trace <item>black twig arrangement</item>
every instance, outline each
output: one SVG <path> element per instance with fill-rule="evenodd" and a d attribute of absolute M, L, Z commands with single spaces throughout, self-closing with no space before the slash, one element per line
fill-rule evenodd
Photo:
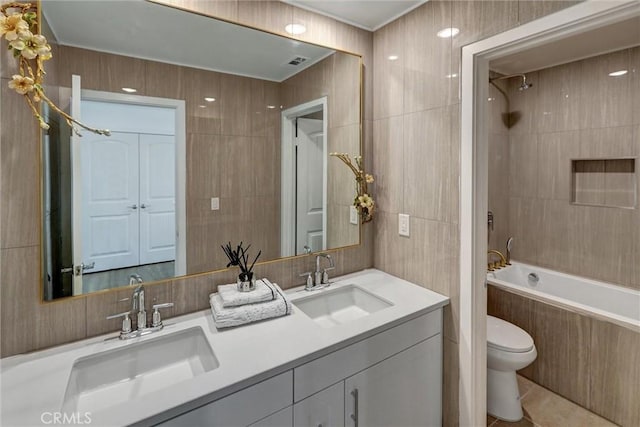
<path fill-rule="evenodd" d="M 261 254 L 260 250 L 249 267 L 249 255 L 248 251 L 251 246 L 250 244 L 245 248 L 243 248 L 243 241 L 234 250 L 230 242 L 225 245 L 221 245 L 221 247 L 230 262 L 227 264 L 227 268 L 234 266 L 239 267 L 240 271 L 239 277 L 241 281 L 250 281 L 253 276 L 252 270 L 254 266 Z"/>

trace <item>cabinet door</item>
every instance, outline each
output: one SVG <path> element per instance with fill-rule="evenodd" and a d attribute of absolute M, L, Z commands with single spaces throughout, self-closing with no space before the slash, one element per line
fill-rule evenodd
<path fill-rule="evenodd" d="M 344 382 L 340 382 L 299 402 L 294 405 L 294 425 L 297 427 L 340 427 L 344 426 Z"/>
<path fill-rule="evenodd" d="M 442 344 L 441 335 L 437 335 L 375 365 L 345 380 L 345 426 L 392 426 L 396 427 L 407 426 L 441 426 Z"/>
<path fill-rule="evenodd" d="M 293 427 L 293 407 L 289 406 L 255 423 L 250 425 L 249 427 Z"/>

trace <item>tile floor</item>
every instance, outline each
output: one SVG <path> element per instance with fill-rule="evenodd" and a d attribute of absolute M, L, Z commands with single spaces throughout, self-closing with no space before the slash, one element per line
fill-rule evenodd
<path fill-rule="evenodd" d="M 519 375 L 518 380 L 524 414 L 524 418 L 518 422 L 506 422 L 487 415 L 487 426 L 494 427 L 613 427 L 617 425 L 538 385 Z"/>

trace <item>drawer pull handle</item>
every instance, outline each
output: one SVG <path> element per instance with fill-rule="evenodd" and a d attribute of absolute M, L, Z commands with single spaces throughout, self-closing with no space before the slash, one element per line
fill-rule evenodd
<path fill-rule="evenodd" d="M 357 388 L 350 392 L 354 399 L 354 413 L 350 415 L 351 418 L 354 422 L 354 427 L 358 427 L 358 421 L 359 403 L 358 394 L 358 390 Z"/>

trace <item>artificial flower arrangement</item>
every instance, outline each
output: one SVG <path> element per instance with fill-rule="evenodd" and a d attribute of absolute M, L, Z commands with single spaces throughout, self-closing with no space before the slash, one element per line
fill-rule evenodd
<path fill-rule="evenodd" d="M 102 135 L 109 135 L 110 131 L 90 127 L 81 123 L 63 111 L 48 98 L 43 87 L 45 73 L 44 62 L 52 58 L 51 47 L 44 36 L 39 33 L 38 13 L 37 6 L 27 3 L 10 2 L 0 5 L 0 36 L 8 42 L 8 48 L 18 62 L 18 74 L 14 74 L 8 86 L 24 97 L 29 107 L 38 121 L 42 129 L 49 129 L 49 125 L 39 112 L 39 103 L 43 101 L 54 111 L 61 115 L 73 130 L 75 134 L 80 135 L 78 127 Z"/>
<path fill-rule="evenodd" d="M 361 156 L 354 156 L 355 164 L 351 159 L 349 155 L 345 153 L 332 152 L 330 155 L 336 157 L 345 163 L 351 170 L 354 173 L 356 181 L 356 195 L 353 204 L 359 212 L 362 222 L 363 223 L 370 222 L 373 218 L 375 204 L 373 199 L 369 193 L 367 184 L 373 183 L 374 179 L 373 175 L 365 173 Z"/>

